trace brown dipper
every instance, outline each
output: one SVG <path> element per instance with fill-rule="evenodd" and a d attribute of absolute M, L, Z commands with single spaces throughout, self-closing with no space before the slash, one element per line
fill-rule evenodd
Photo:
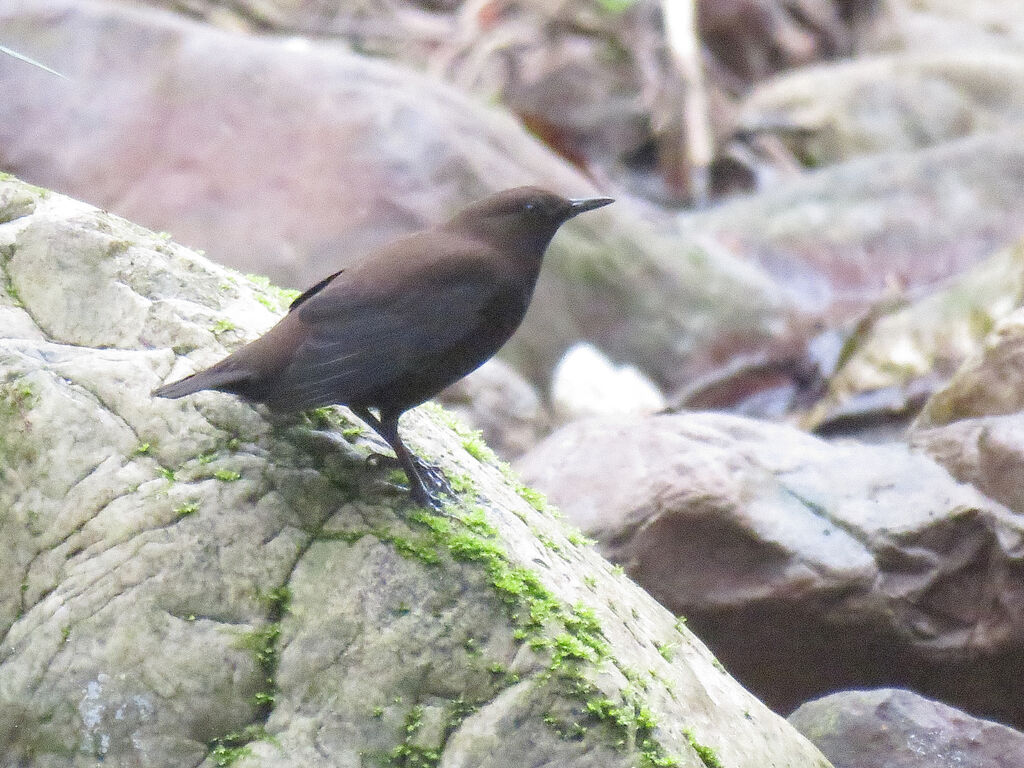
<path fill-rule="evenodd" d="M 267 333 L 211 367 L 154 391 L 154 396 L 178 398 L 207 388 L 232 393 L 280 412 L 295 412 L 332 404 L 346 405 L 390 444 L 408 478 L 412 498 L 421 505 L 431 501 L 413 457 L 398 435 L 400 414 L 425 401 L 481 365 L 498 351 L 520 325 L 530 302 L 546 248 L 560 226 L 573 216 L 614 202 L 608 197 L 569 200 L 533 186 L 502 191 L 468 206 L 445 224 L 404 237 L 369 254 L 366 258 L 327 277 L 296 298 L 285 317 Z"/>

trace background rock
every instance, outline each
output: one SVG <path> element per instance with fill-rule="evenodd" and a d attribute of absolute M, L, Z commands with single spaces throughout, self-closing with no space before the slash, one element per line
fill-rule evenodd
<path fill-rule="evenodd" d="M 973 137 L 914 152 L 871 157 L 816 171 L 750 196 L 726 202 L 709 211 L 688 214 L 678 219 L 682 232 L 701 233 L 760 265 L 778 281 L 789 297 L 806 310 L 824 316 L 824 324 L 831 327 L 862 312 L 891 286 L 913 295 L 979 263 L 997 251 L 1024 238 L 1024 203 L 1016 191 L 1024 184 L 1024 130 L 1023 126 L 999 133 Z"/>
<path fill-rule="evenodd" d="M 858 44 L 865 50 L 888 50 L 897 49 L 930 51 L 955 49 L 992 50 L 1000 49 L 1024 51 L 1024 20 L 1013 5 L 1008 5 L 1002 0 L 981 0 L 967 4 L 938 0 L 882 0 L 876 22 L 863 28 Z"/>
<path fill-rule="evenodd" d="M 910 435 L 911 444 L 931 456 L 961 482 L 970 483 L 991 498 L 1000 502 L 1019 514 L 1024 515 L 1024 450 L 1024 413 L 1017 412 L 1009 415 L 962 419 L 943 426 L 913 429 Z"/>
<path fill-rule="evenodd" d="M 1021 125 L 1022 116 L 1017 106 L 1024 100 L 1024 53 L 985 49 L 971 50 L 943 50 L 863 58 L 802 68 L 759 85 L 743 101 L 736 130 L 744 134 L 770 133 L 782 137 L 790 151 L 806 166 L 813 168 L 834 164 L 862 156 L 906 152 L 981 133 L 989 133 Z"/>
<path fill-rule="evenodd" d="M 69 75 L 67 82 L 12 59 L 0 62 L 0 167 L 87 200 L 207 250 L 220 262 L 268 275 L 280 284 L 303 289 L 384 240 L 443 219 L 466 203 L 497 189 L 536 182 L 573 196 L 591 194 L 593 184 L 526 133 L 508 114 L 485 106 L 433 78 L 323 44 L 235 36 L 163 13 L 83 0 L 13 0 L 0 9 L 5 43 Z M 568 225 L 553 242 L 530 315 L 503 355 L 532 380 L 543 383 L 565 349 L 580 338 L 591 341 L 619 361 L 632 362 L 664 385 L 710 370 L 734 354 L 790 337 L 793 312 L 763 273 L 720 249 L 657 233 L 626 200 Z"/>
<path fill-rule="evenodd" d="M 1024 393 L 1019 385 L 1024 364 L 1024 309 L 1020 309 L 1000 321 L 986 339 L 980 351 L 970 358 L 954 375 L 947 385 L 934 394 L 925 405 L 916 424 L 922 427 L 945 424 L 962 419 L 989 415 L 1014 413 L 1024 408 Z"/>
<path fill-rule="evenodd" d="M 1024 763 L 1024 734 L 993 722 L 975 718 L 957 709 L 904 690 L 883 689 L 870 691 L 842 691 L 802 705 L 787 719 L 823 750 L 836 768 L 1010 768 Z"/>
<path fill-rule="evenodd" d="M 900 685 L 1009 723 L 1024 723 L 1018 671 L 1024 648 L 1024 525 L 1019 518 L 967 485 L 959 484 L 931 459 L 899 445 L 830 444 L 789 427 L 718 414 L 689 414 L 638 419 L 591 419 L 562 428 L 517 462 L 525 480 L 543 490 L 573 523 L 598 540 L 600 550 L 673 612 L 684 615 L 729 669 L 774 707 L 785 712 L 811 697 L 843 687 Z"/>
<path fill-rule="evenodd" d="M 939 383 L 947 381 L 965 360 L 978 352 L 994 326 L 1020 306 L 1024 297 L 1024 245 L 1019 244 L 1003 250 L 968 271 L 946 281 L 940 288 L 913 301 L 901 295 L 873 307 L 858 323 L 837 352 L 831 372 L 827 372 L 827 391 L 800 423 L 806 428 L 825 429 L 833 433 L 848 424 L 863 426 L 866 421 L 889 415 L 903 428 L 909 413 L 914 414 Z"/>
<path fill-rule="evenodd" d="M 663 410 L 666 406 L 665 398 L 655 385 L 634 366 L 617 366 L 593 346 L 583 343 L 569 349 L 554 371 L 551 390 L 552 408 L 559 423 L 565 423 L 581 418 L 600 415 L 646 415 Z"/>

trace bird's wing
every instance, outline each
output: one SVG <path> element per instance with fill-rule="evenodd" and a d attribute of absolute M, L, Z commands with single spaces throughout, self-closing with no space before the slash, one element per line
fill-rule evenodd
<path fill-rule="evenodd" d="M 294 311 L 308 300 L 325 288 L 336 278 L 344 272 L 344 268 L 333 273 L 306 290 L 293 300 L 288 309 L 289 312 Z"/>
<path fill-rule="evenodd" d="M 480 247 L 467 244 L 465 258 L 443 259 L 415 259 L 416 253 L 404 266 L 389 273 L 377 273 L 378 282 L 371 282 L 372 271 L 355 269 L 346 271 L 309 296 L 296 311 L 305 333 L 280 381 L 299 409 L 336 401 L 358 402 L 360 398 L 392 384 L 459 348 L 488 322 L 487 315 L 501 289 L 486 259 L 478 259 Z"/>

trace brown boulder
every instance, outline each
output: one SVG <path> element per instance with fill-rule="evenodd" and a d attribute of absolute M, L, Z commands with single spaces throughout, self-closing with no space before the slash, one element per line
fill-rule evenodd
<path fill-rule="evenodd" d="M 906 690 L 882 689 L 866 691 L 842 691 L 802 705 L 787 720 L 824 752 L 836 768 L 1013 768 L 1024 765 L 1024 734 L 997 723 L 972 717 L 965 712 Z"/>
<path fill-rule="evenodd" d="M 1019 672 L 1024 647 L 1024 521 L 955 479 L 935 462 L 900 445 L 830 444 L 789 427 L 718 414 L 688 414 L 637 419 L 597 419 L 573 424 L 553 434 L 518 463 L 525 480 L 545 491 L 571 521 L 599 540 L 599 548 L 672 611 L 681 614 L 736 676 L 779 710 L 789 710 L 813 696 L 842 687 L 902 685 L 1010 723 L 1024 723 L 1024 689 Z"/>

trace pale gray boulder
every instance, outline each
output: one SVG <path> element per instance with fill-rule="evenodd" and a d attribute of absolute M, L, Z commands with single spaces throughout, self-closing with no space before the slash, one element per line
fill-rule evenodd
<path fill-rule="evenodd" d="M 453 431 L 444 412 L 428 407 L 412 411 L 403 422 L 413 448 L 442 467 L 460 494 L 440 515 L 414 507 L 384 466 L 367 465 L 367 456 L 383 447 L 337 408 L 294 419 L 275 418 L 228 395 L 208 392 L 174 402 L 149 397 L 156 384 L 211 362 L 272 324 L 289 299 L 118 218 L 6 177 L 0 183 L 0 303 L 5 321 L 0 338 L 0 765 L 32 766 L 319 766 L 436 765 L 444 768 L 523 765 L 825 768 L 829 764 L 805 739 L 738 685 L 684 626 L 587 547 L 472 436 Z"/>

